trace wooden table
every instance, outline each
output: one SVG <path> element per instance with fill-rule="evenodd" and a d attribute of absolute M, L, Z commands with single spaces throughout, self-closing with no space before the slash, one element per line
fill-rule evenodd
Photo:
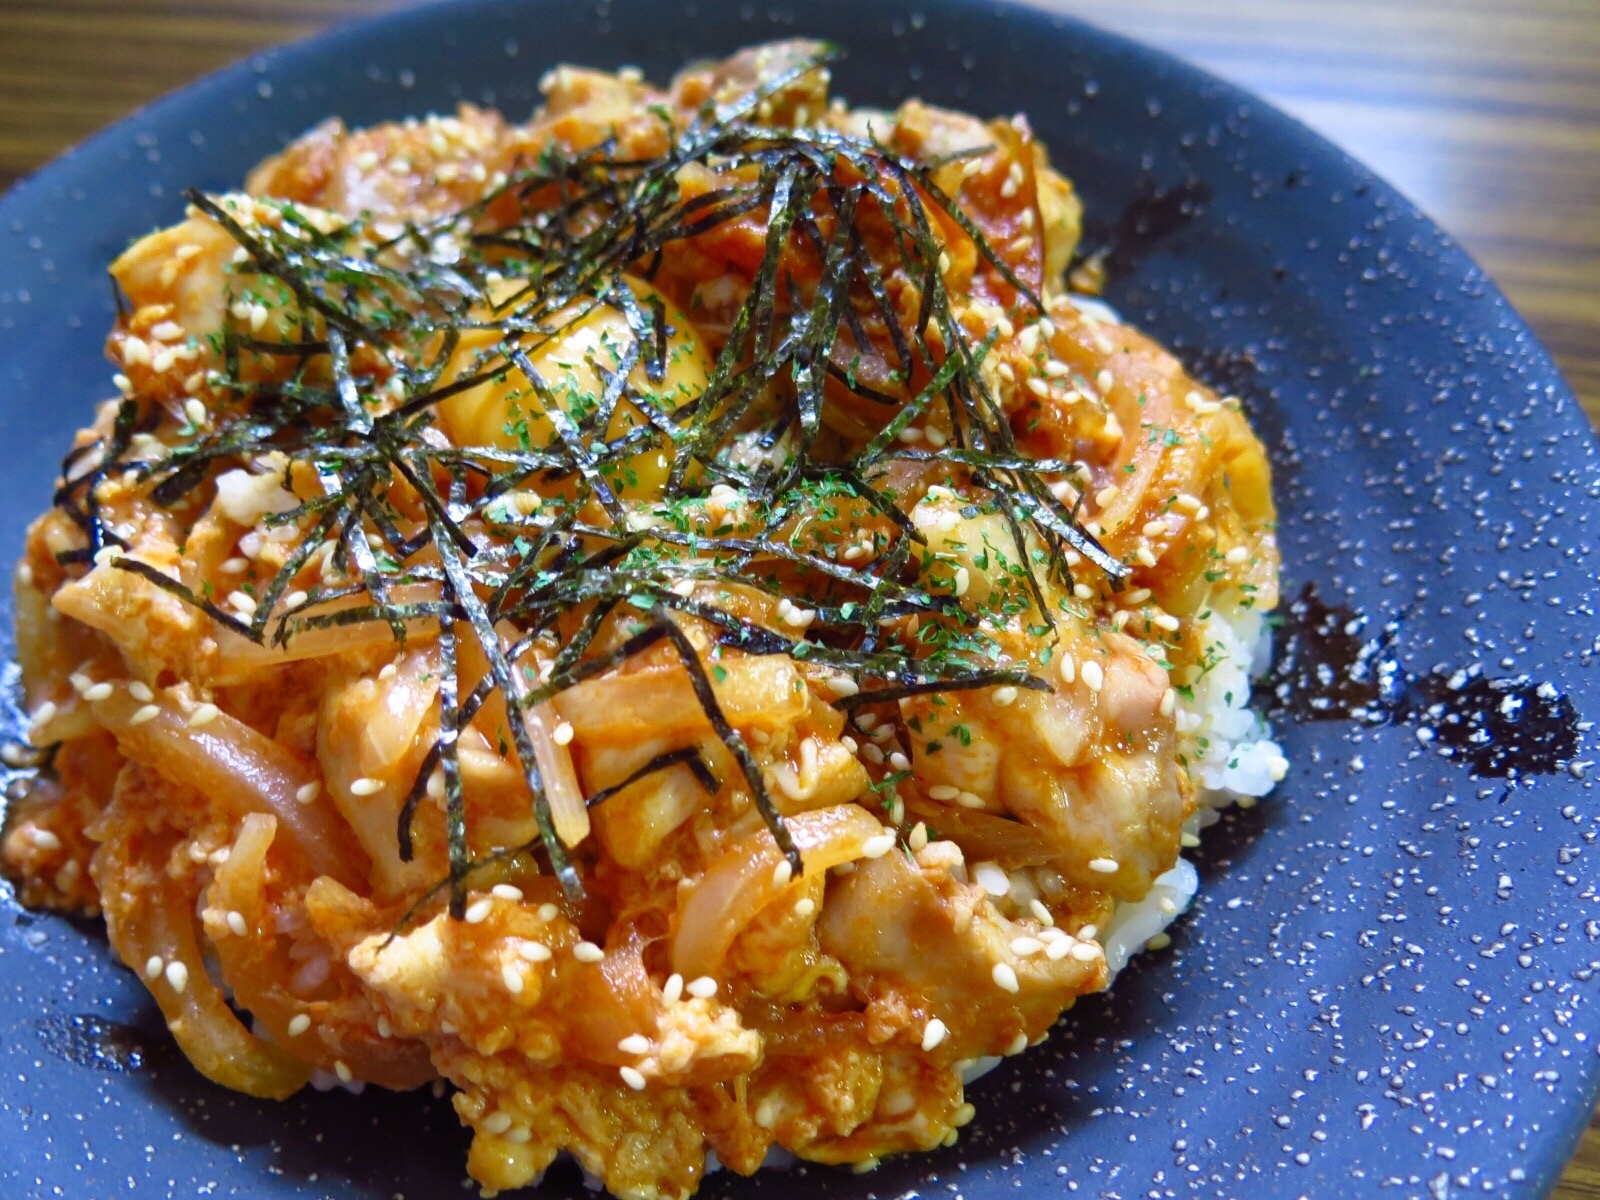
<path fill-rule="evenodd" d="M 1265 95 L 1374 167 L 1454 233 L 1501 284 L 1560 363 L 1594 421 L 1600 425 L 1600 7 L 1595 0 L 1209 0 L 1050 0 L 1051 5 L 1162 46 Z M 0 4 L 0 188 L 133 107 L 260 47 L 310 34 L 333 22 L 402 7 L 407 0 L 3 0 Z M 1600 1127 L 1592 1126 L 1555 1194 L 1559 1200 L 1600 1197 Z"/>

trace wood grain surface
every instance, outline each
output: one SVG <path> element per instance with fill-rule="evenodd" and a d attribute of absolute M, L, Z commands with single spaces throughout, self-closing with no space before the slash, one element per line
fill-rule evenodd
<path fill-rule="evenodd" d="M 1600 425 L 1600 3 L 1595 0 L 1207 0 L 1049 0 L 1049 5 L 1173 51 L 1267 97 L 1363 160 L 1416 201 L 1469 249 L 1497 280 L 1554 354 L 1595 422 Z M 259 48 L 310 34 L 336 22 L 404 7 L 406 0 L 0 0 L 0 189 L 127 110 Z M 1600 1197 L 1600 1127 L 1592 1125 L 1554 1195 L 1559 1200 Z"/>

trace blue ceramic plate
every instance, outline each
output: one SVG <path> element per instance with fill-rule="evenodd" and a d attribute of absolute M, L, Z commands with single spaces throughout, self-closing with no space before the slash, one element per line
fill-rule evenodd
<path fill-rule="evenodd" d="M 1166 56 L 1067 20 L 997 3 L 706 0 L 474 0 L 356 26 L 238 65 L 113 126 L 0 200 L 0 444 L 6 447 L 0 557 L 14 558 L 70 435 L 110 386 L 100 344 L 114 311 L 103 268 L 131 237 L 179 217 L 182 187 L 236 185 L 250 165 L 329 113 L 359 124 L 481 101 L 525 117 L 541 73 L 554 62 L 643 66 L 653 77 L 754 41 L 805 33 L 845 47 L 837 88 L 852 101 L 887 105 L 909 95 L 989 114 L 1026 110 L 1086 199 L 1093 240 L 1110 248 L 1111 302 L 1184 355 L 1201 377 L 1244 396 L 1275 457 L 1288 595 L 1313 588 L 1284 631 L 1298 656 L 1281 667 L 1280 733 L 1294 770 L 1269 801 L 1214 828 L 1200 856 L 1204 890 L 1168 950 L 1130 968 L 1111 997 L 1081 1002 L 1047 1046 L 1011 1062 L 974 1089 L 980 1117 L 956 1148 L 860 1176 L 819 1168 L 751 1180 L 714 1176 L 705 1196 L 1225 1197 L 1542 1196 L 1571 1150 L 1600 1086 L 1600 1014 L 1590 976 L 1600 967 L 1600 852 L 1580 720 L 1600 708 L 1593 670 L 1600 479 L 1592 436 L 1567 386 L 1506 300 L 1446 235 L 1364 168 L 1262 102 Z M 155 1010 L 91 924 L 27 914 L 6 902 L 0 928 L 0 1195 L 460 1197 L 464 1138 L 447 1103 L 415 1095 L 304 1095 L 282 1105 L 255 1102 L 204 1083 L 169 1047 Z M 1317 680 L 1318 657 L 1339 668 L 1365 643 L 1400 666 L 1387 692 L 1339 673 Z M 579 1194 L 577 1172 L 556 1168 L 544 1194 Z"/>

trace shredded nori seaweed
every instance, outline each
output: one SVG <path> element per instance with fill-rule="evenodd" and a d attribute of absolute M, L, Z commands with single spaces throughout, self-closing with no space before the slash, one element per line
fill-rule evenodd
<path fill-rule="evenodd" d="M 229 202 L 191 191 L 189 202 L 228 231 L 248 254 L 240 281 L 266 281 L 297 306 L 298 336 L 280 343 L 230 330 L 218 337 L 225 368 L 213 381 L 234 414 L 146 461 L 131 453 L 135 433 L 160 421 L 160 409 L 124 398 L 109 438 L 69 455 L 55 502 L 86 532 L 88 547 L 63 559 L 113 561 L 259 644 L 280 646 L 307 631 L 382 620 L 400 641 L 420 622 L 436 624 L 440 653 L 440 729 L 399 812 L 400 858 L 411 860 L 414 815 L 435 771 L 442 772 L 450 873 L 450 908 L 461 915 L 469 877 L 483 863 L 540 851 L 571 900 L 584 895 L 580 867 L 556 833 L 522 712 L 653 647 L 669 646 L 794 872 L 803 866 L 752 754 L 719 705 L 711 679 L 720 653 L 782 654 L 847 675 L 860 689 L 833 702 L 845 711 L 906 696 L 1008 685 L 1047 689 L 1042 680 L 961 649 L 886 643 L 885 626 L 910 617 L 972 629 L 978 619 L 918 576 L 925 543 L 883 476 L 893 460 L 948 463 L 1010 531 L 1017 571 L 1047 628 L 1054 624 L 1036 568 L 1067 584 L 1076 553 L 1119 587 L 1127 569 L 1102 549 L 1045 481 L 1074 464 L 1025 456 L 979 369 L 996 335 L 973 344 L 957 320 L 941 276 L 935 208 L 968 234 L 984 262 L 1041 314 L 1043 306 L 931 176 L 940 161 L 910 162 L 874 142 L 829 130 L 765 126 L 754 118 L 764 101 L 832 57 L 829 50 L 690 120 L 659 157 L 623 160 L 610 141 L 578 154 L 552 144 L 469 207 L 380 241 L 362 220 L 326 233 L 286 202 L 278 222 L 244 221 Z M 322 494 L 267 522 L 299 527 L 302 536 L 246 620 L 157 568 L 121 553 L 128 544 L 100 516 L 95 486 L 131 468 L 161 505 L 181 506 L 218 471 L 275 451 L 320 482 Z M 665 306 L 629 281 L 655 276 L 665 247 L 753 213 L 766 215 L 763 255 L 702 393 L 668 412 L 632 382 L 636 365 L 653 384 L 664 380 L 670 348 Z M 539 838 L 525 846 L 472 857 L 456 749 L 458 737 L 494 693 L 506 697 L 511 745 L 532 797 Z M 439 402 L 489 381 L 521 380 L 557 433 L 547 447 L 448 446 L 434 429 Z M 587 412 L 567 412 L 535 365 L 533 353 L 600 306 L 621 311 L 630 333 Z M 792 535 L 793 522 L 833 502 L 855 502 L 880 523 L 870 561 L 856 565 Z M 839 462 L 817 455 L 827 382 L 893 414 L 860 451 Z M 778 632 L 713 602 L 714 588 L 688 593 L 683 584 L 719 584 L 815 606 L 804 631 Z M 892 371 L 910 398 L 860 383 L 842 353 L 871 346 L 858 303 L 881 324 Z M 643 507 L 623 499 L 630 457 L 658 450 L 671 464 L 663 498 Z M 596 805 L 646 775 L 685 762 L 709 793 L 719 785 L 694 749 L 664 753 L 588 801 Z M 936 452 L 907 449 L 897 435 L 937 405 L 949 415 L 950 445 Z M 464 625 L 482 648 L 489 674 L 465 697 L 457 696 L 457 656 Z M 714 164 L 732 184 L 683 202 L 676 177 L 688 163 Z M 465 332 L 490 330 L 499 340 L 450 383 L 441 382 Z M 292 609 L 281 603 L 319 550 L 336 574 Z M 920 296 L 915 321 L 904 321 L 886 285 L 886 270 L 910 280 Z M 713 521 L 706 503 L 720 484 L 741 493 L 741 518 Z M 289 376 L 258 383 L 243 367 L 252 356 L 295 360 Z M 423 520 L 403 520 L 388 496 L 398 480 L 419 500 Z M 682 622 L 705 622 L 716 638 L 708 671 Z M 462 234 L 466 251 L 449 266 L 429 256 L 437 238 Z M 890 261 L 873 258 L 862 220 L 892 232 Z M 803 251 L 818 265 L 816 281 L 802 289 L 784 263 Z M 506 506 L 511 493 L 536 484 L 546 499 L 533 513 Z M 504 196 L 519 201 L 520 221 L 498 226 L 486 214 Z M 606 434 L 623 401 L 644 419 L 619 438 Z M 519 661 L 543 644 L 549 670 L 536 680 Z M 396 601 L 401 587 L 423 588 L 435 599 Z"/>

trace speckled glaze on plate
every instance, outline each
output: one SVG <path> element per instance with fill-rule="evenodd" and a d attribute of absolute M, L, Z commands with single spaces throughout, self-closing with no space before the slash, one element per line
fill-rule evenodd
<path fill-rule="evenodd" d="M 1425 693 L 1357 720 L 1346 705 L 1290 704 L 1278 727 L 1294 769 L 1270 800 L 1225 818 L 1198 853 L 1204 888 L 1169 950 L 1135 963 L 1108 997 L 1081 1002 L 1050 1040 L 974 1087 L 979 1116 L 954 1150 L 890 1162 L 868 1176 L 818 1168 L 706 1182 L 705 1197 L 1202 1197 L 1541 1196 L 1560 1172 L 1600 1086 L 1600 1017 L 1591 976 L 1600 966 L 1600 858 L 1581 718 L 1596 711 L 1596 444 L 1569 389 L 1500 293 L 1441 231 L 1363 168 L 1260 101 L 1161 54 L 1061 18 L 1003 5 L 931 0 L 914 5 L 823 0 L 779 6 L 719 0 L 484 0 L 405 13 L 260 57 L 204 81 L 107 130 L 0 200 L 0 443 L 6 447 L 0 555 L 12 560 L 71 434 L 110 385 L 99 347 L 114 312 L 103 268 L 130 237 L 178 218 L 182 186 L 228 187 L 280 143 L 333 112 L 355 125 L 475 100 L 524 117 L 543 69 L 560 60 L 668 74 L 686 60 L 793 33 L 832 38 L 848 50 L 836 87 L 854 102 L 888 104 L 911 94 L 986 114 L 1026 110 L 1086 199 L 1093 238 L 1112 247 L 1110 299 L 1217 385 L 1241 393 L 1275 454 L 1288 596 L 1309 585 L 1334 614 L 1322 640 L 1354 649 L 1369 640 Z M 112 961 L 96 924 L 24 913 L 0 901 L 0 1194 L 14 1196 L 460 1197 L 464 1138 L 447 1103 L 421 1095 L 303 1095 L 279 1106 L 208 1085 L 172 1049 L 141 987 Z M 1465 689 L 1474 703 L 1518 696 L 1560 726 L 1531 758 L 1479 754 L 1426 709 L 1455 671 L 1531 682 Z M 541 1194 L 582 1195 L 577 1171 L 557 1166 Z M 1315 663 L 1299 662 L 1283 674 L 1316 684 Z M 1493 732 L 1517 725 L 1515 703 Z"/>

